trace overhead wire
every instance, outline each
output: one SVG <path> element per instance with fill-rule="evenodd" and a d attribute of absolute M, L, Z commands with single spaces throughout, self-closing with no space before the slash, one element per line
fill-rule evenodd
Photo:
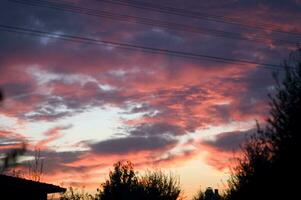
<path fill-rule="evenodd" d="M 147 2 L 143 1 L 127 0 L 94 0 L 96 1 L 108 3 L 118 5 L 125 6 L 157 12 L 167 14 L 176 15 L 184 17 L 199 19 L 209 21 L 228 24 L 237 25 L 242 27 L 256 29 L 270 32 L 271 31 L 279 33 L 288 34 L 296 36 L 301 37 L 301 32 L 295 31 L 289 31 L 283 30 L 281 26 L 275 24 L 258 22 L 255 24 L 243 22 L 239 18 L 235 17 L 230 17 L 219 15 L 213 15 L 211 14 L 198 12 L 190 10 L 161 5 Z"/>
<path fill-rule="evenodd" d="M 50 38 L 64 40 L 72 42 L 88 44 L 102 45 L 130 50 L 138 51 L 148 53 L 168 55 L 184 58 L 198 60 L 205 60 L 209 61 L 227 63 L 239 65 L 255 65 L 263 68 L 277 70 L 283 70 L 283 66 L 274 64 L 257 62 L 252 60 L 239 59 L 215 56 L 182 51 L 178 51 L 167 49 L 151 47 L 128 43 L 124 43 L 113 41 L 102 40 L 98 39 L 75 35 L 56 33 L 22 27 L 0 24 L 0 31 L 5 32 L 11 32 L 26 35 L 33 36 Z"/>
<path fill-rule="evenodd" d="M 257 36 L 259 35 L 248 37 L 250 36 L 245 36 L 241 33 L 231 32 L 197 27 L 184 24 L 181 24 L 164 21 L 151 19 L 150 18 L 140 17 L 129 15 L 113 13 L 108 11 L 98 10 L 76 6 L 72 4 L 66 3 L 63 0 L 58 3 L 54 1 L 42 0 L 7 0 L 9 1 L 28 5 L 49 8 L 69 12 L 88 15 L 96 17 L 108 18 L 108 19 L 121 21 L 140 24 L 153 26 L 180 31 L 188 32 L 207 35 L 232 39 L 244 40 L 249 41 L 266 44 L 270 44 L 271 40 L 282 45 L 297 46 L 298 41 L 293 41 L 281 39 L 277 39 L 269 37 L 263 36 Z"/>

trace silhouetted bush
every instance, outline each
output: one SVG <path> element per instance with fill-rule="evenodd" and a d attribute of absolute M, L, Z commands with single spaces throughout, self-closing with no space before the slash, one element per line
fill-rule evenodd
<path fill-rule="evenodd" d="M 239 164 L 236 169 L 229 182 L 229 189 L 226 194 L 226 199 L 232 200 L 288 199 L 293 199 L 297 192 L 297 187 L 300 175 L 300 155 L 301 113 L 301 50 L 299 49 L 290 56 L 290 58 L 284 65 L 286 71 L 284 79 L 281 83 L 277 82 L 276 91 L 276 95 L 270 98 L 270 117 L 268 118 L 266 127 L 262 129 L 258 126 L 258 131 L 252 136 L 246 146 L 243 147 L 243 158 L 239 159 Z"/>
<path fill-rule="evenodd" d="M 218 189 L 213 190 L 211 187 L 208 187 L 204 193 L 202 190 L 199 190 L 199 191 L 196 196 L 193 197 L 193 200 L 222 200 L 222 198 L 219 193 L 218 190 Z"/>
<path fill-rule="evenodd" d="M 161 172 L 147 172 L 145 176 L 138 177 L 133 168 L 132 163 L 128 162 L 117 162 L 114 166 L 114 170 L 110 172 L 108 180 L 104 183 L 102 185 L 101 189 L 98 189 L 97 199 L 102 200 L 125 200 L 129 199 L 134 200 L 176 200 L 180 198 L 180 194 L 181 192 L 178 179 L 177 179 L 171 175 L 168 176 Z"/>
<path fill-rule="evenodd" d="M 0 103 L 3 101 L 4 97 L 3 93 L 0 89 Z"/>
<path fill-rule="evenodd" d="M 197 193 L 193 198 L 193 200 L 205 200 L 205 196 L 203 191 L 200 189 Z"/>
<path fill-rule="evenodd" d="M 169 200 L 177 200 L 180 195 L 180 191 L 181 193 L 180 187 L 179 180 L 175 178 L 172 174 L 167 175 L 165 174 L 161 171 L 153 171 L 155 172 L 148 171 L 145 175 L 140 178 L 140 183 L 144 191 L 143 190 L 146 199 Z"/>
<path fill-rule="evenodd" d="M 83 189 L 80 191 L 71 187 L 69 187 L 67 191 L 65 193 L 61 194 L 60 199 L 61 200 L 95 200 L 95 197 L 92 195 L 84 191 Z"/>
<path fill-rule="evenodd" d="M 110 172 L 109 176 L 109 180 L 106 180 L 102 185 L 102 189 L 98 189 L 98 198 L 102 200 L 109 200 L 130 199 L 139 199 L 142 194 L 142 188 L 138 183 L 138 178 L 135 173 L 132 165 L 130 162 L 124 163 L 119 162 L 115 164 L 114 165 L 114 170 Z"/>
<path fill-rule="evenodd" d="M 4 174 L 12 171 L 9 171 L 19 164 L 18 161 L 18 160 L 26 151 L 26 145 L 24 142 L 20 148 L 13 149 L 4 154 L 3 158 L 0 161 L 1 161 L 0 164 L 2 163 L 2 165 L 0 165 L 0 174 Z M 13 169 L 12 172 L 15 172 Z"/>

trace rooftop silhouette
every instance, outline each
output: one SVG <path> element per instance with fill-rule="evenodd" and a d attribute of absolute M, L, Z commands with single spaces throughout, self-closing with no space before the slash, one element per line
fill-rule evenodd
<path fill-rule="evenodd" d="M 21 178 L 4 175 L 0 175 L 0 177 L 1 199 L 18 200 L 22 199 L 39 200 L 47 200 L 47 194 L 63 192 L 67 191 L 66 190 L 66 189 L 55 185 L 39 182 L 34 181 Z"/>

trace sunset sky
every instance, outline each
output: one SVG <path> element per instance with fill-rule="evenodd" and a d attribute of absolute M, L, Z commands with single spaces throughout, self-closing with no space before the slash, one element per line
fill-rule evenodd
<path fill-rule="evenodd" d="M 24 159 L 31 159 L 34 149 L 40 149 L 45 163 L 43 181 L 66 186 L 86 187 L 93 192 L 105 179 L 114 162 L 121 160 L 131 160 L 138 171 L 158 169 L 169 171 L 179 176 L 186 196 L 191 196 L 200 188 L 212 187 L 224 189 L 229 173 L 229 167 L 235 163 L 233 157 L 239 152 L 239 146 L 256 127 L 256 120 L 263 125 L 268 114 L 268 94 L 274 94 L 273 70 L 280 75 L 284 72 L 278 67 L 301 40 L 301 0 L 223 0 L 202 1 L 198 0 L 163 0 L 159 1 L 143 0 L 116 1 L 106 0 L 27 0 L 0 0 L 0 87 L 3 91 L 5 98 L 0 107 L 0 154 L 17 147 L 25 140 L 28 144 L 28 151 Z"/>

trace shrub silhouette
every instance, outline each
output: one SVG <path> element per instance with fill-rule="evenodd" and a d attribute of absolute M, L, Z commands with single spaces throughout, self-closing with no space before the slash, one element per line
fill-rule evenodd
<path fill-rule="evenodd" d="M 0 88 L 0 103 L 3 101 L 4 97 L 3 93 Z"/>
<path fill-rule="evenodd" d="M 105 200 L 109 200 L 130 199 L 139 199 L 142 194 L 142 188 L 138 183 L 138 178 L 135 173 L 133 169 L 133 165 L 129 162 L 124 163 L 120 162 L 117 162 L 114 166 L 114 171 L 111 171 L 109 175 L 109 180 L 106 180 L 102 185 L 102 190 L 98 188 L 98 199 Z"/>
<path fill-rule="evenodd" d="M 180 198 L 180 194 L 181 192 L 178 180 L 171 175 L 168 176 L 161 172 L 150 172 L 146 173 L 146 175 L 139 177 L 133 168 L 133 163 L 126 161 L 128 162 L 117 162 L 114 166 L 114 170 L 109 173 L 109 179 L 102 184 L 102 188 L 98 190 L 98 194 L 96 195 L 96 199 L 103 200 L 125 200 L 129 199 L 134 200 L 176 200 Z"/>
<path fill-rule="evenodd" d="M 180 187 L 180 185 L 178 179 L 174 178 L 172 174 L 168 175 L 165 174 L 161 171 L 153 171 L 155 172 L 148 171 L 145 176 L 143 176 L 140 180 L 140 184 L 142 185 L 143 191 L 146 199 L 153 200 L 151 199 L 166 200 L 175 200 L 179 198 L 181 192 Z"/>
<path fill-rule="evenodd" d="M 13 149 L 4 154 L 3 159 L 2 157 L 0 161 L 2 161 L 3 162 L 0 162 L 4 164 L 0 165 L 0 174 L 4 174 L 12 168 L 18 165 L 18 162 L 17 162 L 21 155 L 23 155 L 26 151 L 26 144 L 24 143 L 22 143 L 22 147 L 15 149 Z M 15 174 L 15 176 L 18 176 L 18 174 Z M 13 171 L 14 173 L 14 170 Z"/>
<path fill-rule="evenodd" d="M 208 187 L 205 191 L 204 193 L 202 190 L 199 190 L 197 194 L 193 197 L 193 200 L 222 200 L 222 198 L 219 194 L 218 189 L 213 190 L 211 187 Z"/>
<path fill-rule="evenodd" d="M 95 197 L 90 194 L 89 194 L 83 190 L 79 191 L 78 190 L 73 188 L 74 187 L 69 187 L 67 191 L 65 193 L 61 194 L 60 199 L 61 200 L 95 200 Z"/>
<path fill-rule="evenodd" d="M 192 200 L 205 200 L 205 196 L 203 191 L 200 189 L 197 193 L 193 198 Z"/>
<path fill-rule="evenodd" d="M 276 95 L 270 98 L 270 117 L 268 118 L 266 127 L 262 130 L 258 125 L 258 129 L 243 148 L 243 158 L 239 158 L 239 164 L 235 170 L 229 182 L 229 188 L 225 196 L 227 200 L 282 199 L 293 199 L 296 194 L 297 188 L 297 183 L 300 172 L 300 145 L 301 123 L 301 48 L 297 51 L 292 53 L 288 61 L 284 62 L 284 66 L 286 71 L 284 79 L 281 83 L 277 82 L 276 91 Z"/>

